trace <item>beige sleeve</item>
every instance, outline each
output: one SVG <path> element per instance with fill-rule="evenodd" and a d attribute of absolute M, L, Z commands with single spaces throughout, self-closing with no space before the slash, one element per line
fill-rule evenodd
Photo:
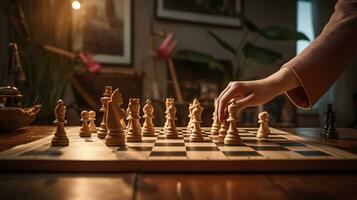
<path fill-rule="evenodd" d="M 310 109 L 316 102 L 331 86 L 337 79 L 344 70 L 351 60 L 357 53 L 357 0 L 339 0 L 335 7 L 335 11 L 327 25 L 324 28 L 321 34 L 300 54 L 282 66 L 287 67 L 293 71 L 300 83 L 300 87 L 291 90 L 286 92 L 287 96 L 299 107 L 303 109 Z"/>

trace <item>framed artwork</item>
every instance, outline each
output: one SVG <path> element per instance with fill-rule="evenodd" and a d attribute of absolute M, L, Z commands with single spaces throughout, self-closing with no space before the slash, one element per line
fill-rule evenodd
<path fill-rule="evenodd" d="M 157 18 L 182 21 L 209 25 L 213 25 L 231 27 L 240 27 L 242 22 L 235 17 L 234 16 L 236 12 L 241 13 L 242 9 L 242 0 L 156 0 L 156 14 Z"/>
<path fill-rule="evenodd" d="M 105 64 L 110 64 L 131 65 L 133 58 L 133 25 L 132 0 L 87 0 L 82 2 L 80 9 L 72 10 L 73 17 L 72 26 L 72 47 L 74 51 L 87 51 L 93 54 L 95 59 L 100 63 Z"/>

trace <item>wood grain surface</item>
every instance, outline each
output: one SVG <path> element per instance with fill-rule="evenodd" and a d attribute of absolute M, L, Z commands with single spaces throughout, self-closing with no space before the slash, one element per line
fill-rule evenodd
<path fill-rule="evenodd" d="M 346 173 L 276 173 L 237 173 L 231 174 L 223 173 L 183 173 L 167 174 L 157 173 L 93 174 L 74 173 L 70 174 L 56 173 L 48 174 L 40 173 L 8 174 L 0 173 L 0 199 L 117 199 L 206 199 L 325 199 L 357 199 L 357 173 Z M 297 128 L 287 130 L 293 132 L 310 140 L 316 141 L 352 152 L 357 152 L 357 130 L 349 129 L 338 129 L 341 140 L 320 140 L 319 129 L 313 128 Z M 50 126 L 42 127 L 35 126 L 19 132 L 0 134 L 0 149 L 5 150 L 17 145 L 30 142 L 52 134 L 54 127 Z"/>

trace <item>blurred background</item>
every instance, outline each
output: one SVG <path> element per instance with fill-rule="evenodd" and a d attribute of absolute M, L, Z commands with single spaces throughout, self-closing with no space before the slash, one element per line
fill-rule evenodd
<path fill-rule="evenodd" d="M 100 0 L 1 0 L 0 8 L 0 87 L 9 85 L 17 87 L 23 96 L 20 102 L 22 107 L 29 107 L 35 104 L 42 104 L 41 110 L 34 124 L 51 124 L 54 118 L 53 111 L 55 102 L 62 97 L 68 108 L 67 119 L 71 125 L 79 124 L 79 113 L 83 110 L 95 110 L 100 118 L 101 99 L 106 85 L 120 89 L 124 98 L 124 109 L 130 97 L 140 97 L 144 103 L 146 98 L 152 99 L 155 107 L 155 122 L 158 127 L 164 124 L 164 98 L 171 97 L 176 98 L 178 126 L 186 126 L 189 103 L 195 98 L 199 98 L 205 108 L 202 118 L 204 127 L 212 124 L 213 101 L 231 80 L 252 80 L 266 77 L 278 70 L 286 62 L 300 52 L 318 36 L 334 11 L 335 0 L 163 0 Z M 326 104 L 332 102 L 336 117 L 338 127 L 356 127 L 357 105 L 357 60 L 355 59 L 339 79 L 310 111 L 299 110 L 283 95 L 258 108 L 250 108 L 239 114 L 241 126 L 257 126 L 257 113 L 263 110 L 270 111 L 272 127 L 316 127 L 320 126 Z M 18 48 L 11 47 L 10 43 L 15 43 Z M 323 77 L 316 76 L 316 81 Z"/>

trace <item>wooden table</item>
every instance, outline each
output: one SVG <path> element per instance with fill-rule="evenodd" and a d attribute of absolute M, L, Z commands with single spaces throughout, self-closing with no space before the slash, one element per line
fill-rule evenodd
<path fill-rule="evenodd" d="M 207 174 L 152 174 L 148 173 L 140 174 L 136 173 L 116 174 L 64 174 L 60 173 L 46 174 L 41 173 L 31 174 L 0 174 L 0 199 L 117 199 L 240 199 L 357 199 L 357 174 L 349 172 L 350 173 L 263 173 Z M 318 141 L 352 152 L 357 152 L 357 130 L 349 129 L 338 129 L 341 139 L 335 140 L 321 141 L 319 135 L 319 129 L 313 128 L 297 128 L 288 130 L 311 140 Z M 55 127 L 43 126 L 32 126 L 26 130 L 0 135 L 0 151 L 10 148 L 19 144 L 27 143 L 44 137 L 52 133 Z"/>

